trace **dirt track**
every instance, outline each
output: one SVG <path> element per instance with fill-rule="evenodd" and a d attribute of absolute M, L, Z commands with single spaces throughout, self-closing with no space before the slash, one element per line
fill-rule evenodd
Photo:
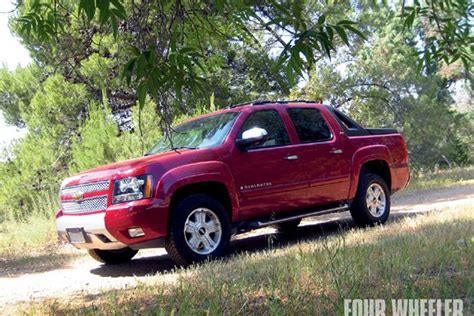
<path fill-rule="evenodd" d="M 176 278 L 176 274 L 171 271 L 175 267 L 168 257 L 163 249 L 141 251 L 138 257 L 127 264 L 116 266 L 104 266 L 85 256 L 58 269 L 40 272 L 20 271 L 10 275 L 0 272 L 0 310 L 17 303 L 40 298 L 66 297 L 70 300 L 74 295 L 89 294 L 96 294 L 109 289 L 118 289 L 133 286 L 139 283 L 173 282 Z M 391 220 L 402 217 L 437 209 L 459 205 L 469 205 L 474 203 L 474 184 L 448 188 L 440 188 L 427 191 L 410 192 L 394 196 L 392 202 L 392 209 Z M 305 219 L 299 229 L 297 238 L 292 239 L 278 240 L 281 245 L 290 244 L 302 239 L 315 239 L 336 232 L 340 225 L 348 227 L 352 225 L 348 212 Z M 268 236 L 276 233 L 272 228 L 262 229 L 240 236 L 232 242 L 231 252 L 236 253 L 244 251 L 257 251 L 268 247 Z"/>

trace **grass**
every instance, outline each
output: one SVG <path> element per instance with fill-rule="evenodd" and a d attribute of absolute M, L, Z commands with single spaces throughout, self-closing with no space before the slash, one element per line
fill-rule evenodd
<path fill-rule="evenodd" d="M 424 172 L 414 172 L 408 187 L 406 188 L 409 190 L 424 190 L 439 187 L 447 187 L 457 185 L 474 184 L 474 166 L 470 166 L 468 167 L 458 167 L 450 169 L 444 169 L 436 171 Z"/>
<path fill-rule="evenodd" d="M 95 295 L 81 295 L 69 300 L 60 299 L 35 302 L 21 308 L 23 313 L 55 314 L 65 315 L 72 314 L 195 314 L 199 315 L 212 314 L 319 314 L 326 315 L 343 314 L 343 302 L 345 298 L 380 298 L 384 299 L 401 298 L 460 298 L 464 300 L 464 311 L 469 311 L 469 304 L 474 294 L 474 206 L 467 205 L 411 217 L 406 217 L 397 222 L 373 228 L 345 230 L 336 235 L 311 241 L 303 241 L 291 246 L 252 253 L 244 253 L 223 261 L 216 261 L 178 271 L 175 283 L 162 284 L 162 275 L 157 274 L 155 284 L 142 285 L 121 290 L 114 290 Z"/>
<path fill-rule="evenodd" d="M 9 258 L 16 255 L 19 252 L 37 252 L 55 245 L 57 240 L 54 222 L 51 218 L 47 218 L 39 216 L 33 216 L 24 222 L 7 221 L 0 224 L 0 252 L 4 258 Z"/>
<path fill-rule="evenodd" d="M 49 267 L 57 267 L 70 259 L 78 256 L 79 254 L 69 250 L 59 247 L 58 239 L 55 226 L 53 219 L 42 216 L 31 216 L 28 220 L 23 222 L 5 221 L 0 223 L 0 276 L 14 276 L 20 271 L 24 272 L 45 270 Z"/>

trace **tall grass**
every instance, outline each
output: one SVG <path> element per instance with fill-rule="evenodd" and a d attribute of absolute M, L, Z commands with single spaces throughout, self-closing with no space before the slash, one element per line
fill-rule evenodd
<path fill-rule="evenodd" d="M 411 180 L 407 189 L 411 190 L 428 189 L 438 187 L 446 187 L 456 185 L 470 184 L 474 183 L 474 166 L 469 166 L 467 167 L 458 167 L 450 169 L 443 169 L 431 171 L 426 172 L 421 170 L 413 172 Z"/>
<path fill-rule="evenodd" d="M 33 255 L 35 253 L 41 252 L 45 249 L 49 249 L 57 244 L 57 234 L 56 234 L 54 221 L 50 218 L 40 215 L 30 216 L 25 222 L 15 222 L 7 221 L 0 224 L 0 254 L 5 259 L 16 257 L 21 254 Z"/>
<path fill-rule="evenodd" d="M 59 243 L 54 220 L 54 214 L 59 208 L 59 201 L 57 192 L 50 190 L 46 190 L 38 194 L 35 194 L 33 198 L 33 208 L 30 216 L 21 220 L 5 220 L 0 222 L 0 275 L 16 275 L 19 271 L 44 270 L 62 265 L 71 259 L 80 256 L 80 252 L 70 248 L 65 249 L 61 248 Z"/>
<path fill-rule="evenodd" d="M 23 220 L 13 220 L 11 219 L 0 222 L 0 254 L 4 257 L 11 257 L 19 253 L 33 253 L 44 248 L 49 248 L 57 243 L 57 235 L 55 231 L 54 216 L 55 212 L 60 208 L 58 194 L 52 190 L 43 190 L 32 195 L 32 206 L 31 215 Z"/>
<path fill-rule="evenodd" d="M 71 314 L 175 314 L 183 315 L 246 314 L 262 315 L 273 314 L 305 314 L 334 315 L 343 313 L 343 302 L 345 298 L 380 298 L 388 300 L 398 298 L 459 298 L 465 300 L 465 311 L 469 310 L 470 299 L 474 296 L 473 280 L 474 262 L 474 206 L 465 206 L 402 219 L 398 222 L 374 228 L 346 230 L 337 235 L 312 241 L 304 241 L 292 246 L 252 253 L 244 253 L 223 261 L 211 262 L 179 271 L 175 282 L 163 284 L 163 279 L 158 274 L 155 284 L 140 285 L 121 290 L 106 291 L 96 296 L 80 296 L 71 301 L 62 299 L 41 301 L 23 307 L 23 312 L 66 315 Z"/>
<path fill-rule="evenodd" d="M 45 190 L 40 191 L 33 196 L 32 201 L 32 206 L 33 208 L 31 213 L 34 216 L 41 216 L 47 218 L 52 218 L 59 209 L 60 207 L 60 203 L 58 190 L 56 185 Z"/>

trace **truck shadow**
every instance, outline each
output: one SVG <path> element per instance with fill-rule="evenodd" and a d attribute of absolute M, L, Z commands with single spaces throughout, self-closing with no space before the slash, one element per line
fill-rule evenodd
<path fill-rule="evenodd" d="M 227 254 L 224 259 L 225 260 L 242 253 L 251 253 L 265 250 L 283 248 L 304 241 L 315 241 L 319 239 L 342 233 L 356 227 L 348 213 L 341 213 L 337 214 L 329 215 L 324 216 L 323 223 L 321 217 L 316 217 L 305 220 L 292 235 L 279 234 L 276 230 L 268 229 L 263 229 L 237 236 L 237 239 L 232 240 Z M 105 277 L 149 276 L 159 273 L 165 274 L 173 272 L 180 267 L 175 265 L 168 255 L 163 254 L 157 256 L 141 257 L 124 264 L 118 265 L 102 265 L 89 271 L 93 274 Z M 417 212 L 398 212 L 390 215 L 390 222 L 398 221 L 402 218 L 416 216 L 427 212 L 424 211 Z"/>

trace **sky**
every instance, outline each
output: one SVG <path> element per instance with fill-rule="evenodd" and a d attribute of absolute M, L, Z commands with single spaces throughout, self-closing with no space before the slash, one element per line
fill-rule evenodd
<path fill-rule="evenodd" d="M 8 0 L 0 0 L 0 66 L 6 67 L 10 70 L 13 70 L 19 66 L 26 66 L 31 60 L 27 50 L 21 45 L 18 39 L 13 36 L 8 27 L 8 21 L 10 14 L 6 13 L 12 10 L 15 6 Z M 2 149 L 14 139 L 18 138 L 25 134 L 25 130 L 20 130 L 14 126 L 10 126 L 6 124 L 0 112 L 0 149 Z"/>

